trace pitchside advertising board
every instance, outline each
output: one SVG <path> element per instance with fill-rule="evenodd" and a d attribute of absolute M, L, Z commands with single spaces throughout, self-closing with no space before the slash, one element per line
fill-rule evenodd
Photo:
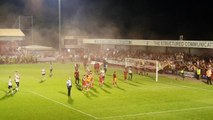
<path fill-rule="evenodd" d="M 62 47 L 65 48 L 82 48 L 83 47 L 82 44 L 82 38 L 80 37 L 68 36 L 64 36 L 66 37 L 62 38 Z"/>
<path fill-rule="evenodd" d="M 178 47 L 195 48 L 213 48 L 213 41 L 188 41 L 172 40 L 143 40 L 127 39 L 83 39 L 83 43 L 86 44 L 105 44 L 122 45 L 132 45 L 139 46 L 137 45 L 146 46 L 151 46 L 168 47 Z"/>
<path fill-rule="evenodd" d="M 156 46 L 175 47 L 183 47 L 198 48 L 213 48 L 213 42 L 211 41 L 153 41 L 153 45 Z"/>

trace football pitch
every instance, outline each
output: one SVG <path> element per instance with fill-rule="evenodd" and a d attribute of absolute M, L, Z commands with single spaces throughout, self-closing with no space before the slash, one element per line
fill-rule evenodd
<path fill-rule="evenodd" d="M 94 74 L 95 82 L 94 88 L 91 89 L 87 92 L 83 92 L 74 85 L 74 64 L 70 63 L 63 64 L 59 63 L 53 63 L 53 76 L 49 78 L 49 63 L 41 63 L 37 64 L 26 64 L 4 65 L 0 65 L 0 120 L 97 120 L 165 120 L 213 120 L 213 86 L 210 86 L 200 81 L 184 80 L 183 82 L 179 76 L 177 81 L 174 76 L 159 75 L 159 81 L 155 83 L 154 75 L 144 76 L 133 74 L 133 81 L 123 81 L 123 68 L 117 67 L 109 67 L 105 77 L 105 84 L 100 88 L 98 84 L 98 77 L 100 76 Z M 20 80 L 20 89 L 14 94 L 7 94 L 8 76 L 12 75 L 13 83 L 13 87 L 15 86 L 14 77 L 15 71 L 19 71 L 21 79 Z M 67 97 L 66 81 L 70 75 L 73 84 L 71 97 Z M 118 87 L 114 87 L 112 84 L 112 79 L 113 71 L 117 71 Z M 41 68 L 45 68 L 47 73 L 45 81 L 41 81 Z M 84 70 L 82 65 L 80 65 L 80 82 L 85 71 Z"/>

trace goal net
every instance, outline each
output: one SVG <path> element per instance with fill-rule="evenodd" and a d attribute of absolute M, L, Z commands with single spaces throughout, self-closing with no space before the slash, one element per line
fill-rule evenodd
<path fill-rule="evenodd" d="M 154 72 L 155 74 L 155 80 L 157 83 L 158 79 L 158 72 L 160 68 L 161 70 L 161 67 L 158 61 L 156 60 L 146 60 L 142 59 L 130 58 L 125 58 L 125 67 L 131 67 L 136 70 L 136 72 L 140 74 L 144 74 L 146 72 Z"/>

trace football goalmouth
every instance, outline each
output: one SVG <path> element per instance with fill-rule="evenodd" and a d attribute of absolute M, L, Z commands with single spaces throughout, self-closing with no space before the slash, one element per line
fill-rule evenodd
<path fill-rule="evenodd" d="M 142 73 L 146 72 L 151 71 L 155 73 L 155 81 L 158 82 L 158 72 L 161 68 L 161 66 L 159 62 L 160 61 L 154 60 L 147 60 L 143 59 L 129 58 L 125 58 L 125 67 L 131 67 L 137 70 L 138 73 Z"/>

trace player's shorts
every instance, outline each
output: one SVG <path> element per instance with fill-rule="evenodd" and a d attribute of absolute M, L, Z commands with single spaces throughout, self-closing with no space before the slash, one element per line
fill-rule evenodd
<path fill-rule="evenodd" d="M 42 72 L 42 76 L 45 76 L 47 74 L 43 73 Z"/>
<path fill-rule="evenodd" d="M 19 82 L 16 82 L 17 87 L 19 87 Z"/>
<path fill-rule="evenodd" d="M 82 82 L 82 86 L 86 86 L 86 82 Z"/>
<path fill-rule="evenodd" d="M 8 86 L 8 89 L 11 89 L 12 87 L 13 86 Z"/>
<path fill-rule="evenodd" d="M 99 83 L 103 83 L 103 79 L 101 79 L 100 78 Z"/>
<path fill-rule="evenodd" d="M 86 82 L 86 86 L 89 86 L 90 84 L 90 82 Z"/>

